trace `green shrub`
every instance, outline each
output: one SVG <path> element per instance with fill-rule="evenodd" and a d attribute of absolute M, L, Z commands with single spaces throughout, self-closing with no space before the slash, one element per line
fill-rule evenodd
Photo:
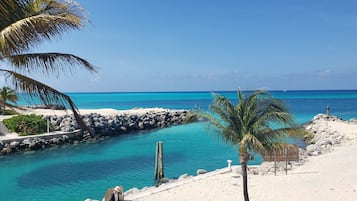
<path fill-rule="evenodd" d="M 311 144 L 312 139 L 316 136 L 311 132 L 305 131 L 303 138 L 304 142 L 308 144 Z"/>
<path fill-rule="evenodd" d="M 2 114 L 2 111 L 0 114 L 4 115 L 17 115 L 18 113 L 16 111 L 12 110 L 6 110 L 5 109 L 4 114 Z"/>
<path fill-rule="evenodd" d="M 43 116 L 39 116 L 32 114 L 30 115 L 21 115 L 15 116 L 11 118 L 3 120 L 3 122 L 6 126 L 11 132 L 15 132 L 22 136 L 30 135 L 39 134 L 47 132 L 47 120 L 42 117 Z M 50 130 L 53 130 L 54 126 L 50 124 Z"/>

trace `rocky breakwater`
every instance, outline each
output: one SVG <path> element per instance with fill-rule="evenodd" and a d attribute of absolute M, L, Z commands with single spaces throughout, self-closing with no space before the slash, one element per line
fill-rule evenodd
<path fill-rule="evenodd" d="M 143 114 L 124 114 L 113 116 L 108 116 L 96 113 L 87 114 L 82 116 L 83 119 L 87 126 L 94 131 L 95 135 L 106 136 L 114 136 L 134 132 L 153 129 L 182 124 L 183 123 L 187 113 L 187 111 L 183 110 L 165 110 L 163 111 L 147 112 Z M 54 115 L 55 116 L 47 116 L 50 120 L 51 124 L 55 126 L 55 129 L 65 132 L 71 132 L 75 130 L 80 129 L 73 115 L 58 116 Z"/>
<path fill-rule="evenodd" d="M 311 157 L 318 156 L 318 155 L 333 151 L 337 146 L 340 146 L 345 143 L 352 142 L 351 140 L 357 140 L 357 119 L 352 119 L 348 121 L 342 119 L 335 116 L 328 115 L 324 114 L 319 114 L 314 117 L 312 121 L 304 125 L 305 132 L 305 139 L 306 147 L 302 148 L 299 148 L 299 161 L 290 161 L 287 166 L 288 170 L 292 169 L 296 166 L 300 166 L 307 160 Z M 284 173 L 286 167 L 285 161 L 275 163 L 273 162 L 264 162 L 255 170 L 250 173 L 264 175 L 274 174 L 276 164 L 276 170 L 281 173 Z"/>
<path fill-rule="evenodd" d="M 347 126 L 351 124 L 357 124 L 356 120 L 346 121 L 342 119 L 335 116 L 330 116 L 323 114 L 319 114 L 314 117 L 312 122 L 306 126 L 306 131 L 309 132 L 311 140 L 309 140 L 309 145 L 307 145 L 303 153 L 309 156 L 315 156 L 319 155 L 323 153 L 329 152 L 334 149 L 334 147 L 340 144 L 345 140 L 348 140 L 350 133 Z"/>
<path fill-rule="evenodd" d="M 24 150 L 36 150 L 70 143 L 75 144 L 93 142 L 103 139 L 108 136 L 116 136 L 148 130 L 183 124 L 187 114 L 186 110 L 164 110 L 154 110 L 149 112 L 133 114 L 107 115 L 97 113 L 93 113 L 82 115 L 82 117 L 87 126 L 93 131 L 93 135 L 86 133 L 78 132 L 79 127 L 73 115 L 54 115 L 46 116 L 54 127 L 56 132 L 49 134 L 31 136 L 24 138 L 19 137 L 14 139 L 0 140 L 0 155 L 3 155 Z"/>

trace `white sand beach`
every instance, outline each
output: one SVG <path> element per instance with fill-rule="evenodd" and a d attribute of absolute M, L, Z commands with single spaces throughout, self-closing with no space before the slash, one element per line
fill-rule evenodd
<path fill-rule="evenodd" d="M 321 154 L 316 156 L 310 156 L 304 159 L 304 164 L 300 166 L 294 166 L 286 175 L 281 172 L 276 177 L 272 174 L 262 175 L 257 175 L 249 174 L 248 179 L 248 184 L 250 200 L 259 201 L 335 201 L 339 200 L 348 201 L 357 201 L 357 122 L 342 121 L 334 119 L 319 122 L 319 128 L 325 136 L 336 136 L 341 141 L 335 144 Z M 125 200 L 139 201 L 204 201 L 230 201 L 243 200 L 242 185 L 242 178 L 238 172 L 241 168 L 234 165 L 232 173 L 225 168 L 209 173 L 164 184 L 157 188 L 151 187 L 141 191 L 133 193 L 126 192 L 125 196 Z M 142 114 L 153 111 L 160 112 L 166 109 L 157 108 L 139 109 L 125 110 L 104 109 L 96 110 L 80 110 L 80 114 L 98 113 L 104 115 L 137 114 Z M 46 115 L 54 115 L 73 114 L 69 111 L 39 109 L 32 109 L 25 112 Z M 237 159 L 233 159 L 233 164 L 237 163 Z"/>
<path fill-rule="evenodd" d="M 332 133 L 337 133 L 344 136 L 341 144 L 335 145 L 330 152 L 315 156 L 308 157 L 303 165 L 295 167 L 285 175 L 281 173 L 277 176 L 271 175 L 248 175 L 248 181 L 250 200 L 259 201 L 337 201 L 341 200 L 346 201 L 357 201 L 357 124 L 340 121 L 328 121 L 326 124 Z M 199 176 L 182 180 L 175 183 L 162 185 L 158 188 L 150 188 L 142 192 L 127 195 L 124 200 L 145 201 L 216 201 L 232 201 L 243 200 L 242 185 L 242 179 L 236 170 L 240 166 L 235 166 L 232 172 L 228 172 L 224 169 L 206 176 Z"/>

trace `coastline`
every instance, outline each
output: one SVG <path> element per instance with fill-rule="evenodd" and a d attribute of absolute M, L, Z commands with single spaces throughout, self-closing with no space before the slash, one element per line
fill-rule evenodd
<path fill-rule="evenodd" d="M 343 136 L 340 142 L 329 147 L 328 144 L 322 144 L 317 141 L 315 143 L 322 147 L 328 148 L 315 156 L 314 152 L 304 154 L 310 155 L 304 158 L 304 165 L 295 166 L 289 171 L 287 176 L 281 174 L 276 177 L 271 174 L 261 175 L 254 175 L 252 170 L 249 176 L 249 188 L 251 199 L 258 200 L 332 200 L 340 200 L 338 196 L 345 193 L 345 197 L 340 198 L 344 200 L 352 200 L 356 195 L 357 185 L 355 181 L 357 181 L 356 175 L 354 172 L 357 162 L 353 157 L 357 152 L 357 132 L 353 132 L 357 129 L 355 121 L 343 121 L 336 118 L 324 119 L 315 119 L 321 121 L 315 124 L 320 126 L 316 128 L 317 136 L 324 132 L 327 136 L 338 134 L 336 137 Z M 210 173 L 192 178 L 188 178 L 182 180 L 183 184 L 178 181 L 166 184 L 169 188 L 162 190 L 154 190 L 149 187 L 140 191 L 130 190 L 126 192 L 126 200 L 140 201 L 147 200 L 188 200 L 192 201 L 199 200 L 236 200 L 242 197 L 241 178 L 239 172 L 239 166 L 234 166 L 232 172 L 227 172 L 225 168 L 215 171 L 220 173 Z M 335 177 L 336 173 L 340 174 L 341 167 L 344 167 L 341 176 Z M 87 110 L 89 115 L 94 110 Z M 299 193 L 310 197 L 302 197 Z M 327 197 L 323 197 L 319 194 L 327 195 Z M 307 128 L 312 129 L 309 125 Z"/>
<path fill-rule="evenodd" d="M 184 110 L 178 110 L 162 108 L 154 107 L 156 108 L 135 108 L 124 110 L 119 110 L 111 108 L 90 109 L 79 109 L 80 116 L 81 115 L 86 115 L 96 113 L 96 114 L 100 114 L 104 116 L 128 115 L 142 115 L 148 113 L 166 112 L 175 111 L 186 111 Z M 73 111 L 66 109 L 68 110 L 63 110 L 43 109 L 32 109 L 30 108 L 25 111 L 21 111 L 20 113 L 25 114 L 33 114 L 47 116 L 58 115 L 56 116 L 71 115 Z"/>
<path fill-rule="evenodd" d="M 271 173 L 255 175 L 256 171 L 250 171 L 248 182 L 250 197 L 252 200 L 265 201 L 297 201 L 304 200 L 311 201 L 322 200 L 326 201 L 345 200 L 350 201 L 354 200 L 357 195 L 357 174 L 355 170 L 357 166 L 357 159 L 355 156 L 357 153 L 357 123 L 354 121 L 344 121 L 337 118 L 331 118 L 324 115 L 317 115 L 312 122 L 306 129 L 314 132 L 315 136 L 313 140 L 314 145 L 318 145 L 321 151 L 318 155 L 306 150 L 301 150 L 303 155 L 301 161 L 292 166 L 287 175 L 283 175 L 283 171 L 279 172 L 278 177 Z M 125 192 L 125 200 L 138 201 L 148 201 L 153 200 L 162 201 L 166 200 L 179 201 L 224 200 L 226 201 L 243 200 L 242 185 L 239 166 L 233 166 L 232 171 L 227 168 L 223 168 L 209 173 L 192 177 L 188 177 L 164 184 L 158 187 L 148 187 L 141 190 L 131 189 Z M 331 140 L 333 135 L 342 141 L 334 143 L 322 144 L 318 140 Z"/>
<path fill-rule="evenodd" d="M 303 200 L 308 201 L 314 201 L 318 200 L 331 201 L 341 200 L 354 201 L 357 194 L 357 177 L 355 170 L 357 160 L 350 152 L 357 153 L 357 145 L 347 145 L 334 151 L 311 159 L 303 165 L 295 168 L 286 175 L 281 175 L 277 176 L 271 175 L 264 176 L 260 175 L 249 175 L 248 186 L 251 200 L 263 201 L 299 201 Z M 233 172 L 224 173 L 210 176 L 206 178 L 186 183 L 164 191 L 149 193 L 145 196 L 136 198 L 130 195 L 126 197 L 126 200 L 139 201 L 149 201 L 151 200 L 162 201 L 166 200 L 179 201 L 223 200 L 228 201 L 243 200 L 242 189 L 242 183 L 240 175 L 233 171 Z M 340 166 L 344 167 L 342 172 Z M 346 153 L 349 156 L 345 157 Z"/>
<path fill-rule="evenodd" d="M 85 123 L 93 132 L 93 134 L 83 133 L 70 110 L 36 109 L 29 109 L 18 112 L 22 114 L 34 114 L 43 116 L 55 127 L 55 131 L 48 133 L 24 136 L 19 136 L 17 133 L 1 132 L 0 137 L 0 155 L 7 155 L 16 152 L 45 149 L 54 146 L 69 144 L 91 143 L 103 140 L 107 137 L 116 136 L 172 126 L 183 124 L 188 110 L 175 110 L 160 108 L 136 108 L 129 110 L 101 109 L 81 109 L 80 113 Z M 10 114 L 9 116 L 0 116 L 1 121 L 5 118 L 11 118 Z"/>

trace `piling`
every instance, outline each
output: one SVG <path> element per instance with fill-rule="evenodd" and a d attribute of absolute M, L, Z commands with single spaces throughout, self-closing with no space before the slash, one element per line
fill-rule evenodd
<path fill-rule="evenodd" d="M 161 182 L 162 178 L 164 178 L 164 172 L 163 155 L 163 142 L 160 141 L 156 143 L 156 147 L 155 164 L 155 171 L 154 175 L 155 181 L 155 186 L 159 186 Z"/>

